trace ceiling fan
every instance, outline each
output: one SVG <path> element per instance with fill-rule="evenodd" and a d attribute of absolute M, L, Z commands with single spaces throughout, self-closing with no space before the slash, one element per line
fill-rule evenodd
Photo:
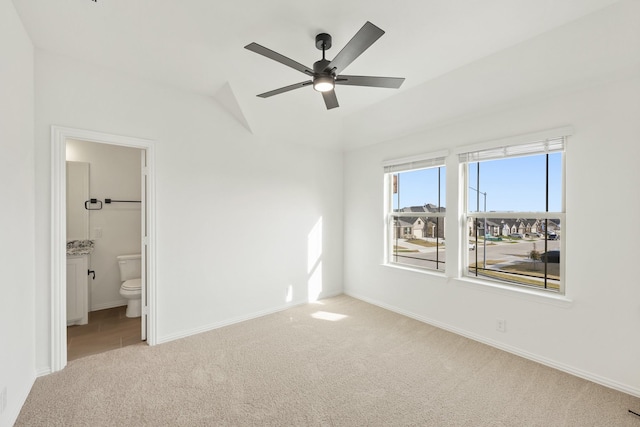
<path fill-rule="evenodd" d="M 335 85 L 349 85 L 388 88 L 400 88 L 405 78 L 345 75 L 340 73 L 385 33 L 384 31 L 367 21 L 364 25 L 336 56 L 332 61 L 325 59 L 325 51 L 331 48 L 332 42 L 331 35 L 324 33 L 318 34 L 315 39 L 316 47 L 322 51 L 322 59 L 314 63 L 313 68 L 308 67 L 256 43 L 250 43 L 244 48 L 259 54 L 283 64 L 310 76 L 313 80 L 307 80 L 257 95 L 259 97 L 266 98 L 296 89 L 312 85 L 315 90 L 321 92 L 327 109 L 335 108 L 339 106 L 335 91 Z"/>

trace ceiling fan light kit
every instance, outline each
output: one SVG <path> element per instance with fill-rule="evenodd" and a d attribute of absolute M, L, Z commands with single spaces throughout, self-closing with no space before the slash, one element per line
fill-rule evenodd
<path fill-rule="evenodd" d="M 326 92 L 334 89 L 335 83 L 333 76 L 320 76 L 314 77 L 313 84 L 314 89 L 319 92 Z"/>
<path fill-rule="evenodd" d="M 307 86 L 312 85 L 316 91 L 321 92 L 327 109 L 335 108 L 339 106 L 335 92 L 335 85 L 347 85 L 390 88 L 400 88 L 405 78 L 365 76 L 352 76 L 339 74 L 350 64 L 384 34 L 384 31 L 368 21 L 364 25 L 331 62 L 325 58 L 325 51 L 331 48 L 332 42 L 331 35 L 324 33 L 318 34 L 315 39 L 316 47 L 322 51 L 322 59 L 314 63 L 312 70 L 304 65 L 256 43 L 250 43 L 245 48 L 297 70 L 309 76 L 312 80 L 297 83 L 257 95 L 259 97 L 265 98 Z"/>

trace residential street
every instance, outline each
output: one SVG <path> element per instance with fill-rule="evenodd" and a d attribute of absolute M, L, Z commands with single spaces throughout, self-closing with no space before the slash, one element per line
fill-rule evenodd
<path fill-rule="evenodd" d="M 498 263 L 500 264 L 511 263 L 528 259 L 530 253 L 534 248 L 541 254 L 545 252 L 545 240 L 537 237 L 536 239 L 506 240 L 499 242 L 486 242 L 486 260 L 489 265 Z M 405 239 L 401 239 L 397 242 L 399 246 L 410 250 L 416 250 L 419 252 L 400 252 L 398 255 L 399 261 L 408 264 L 418 266 L 424 266 L 432 268 L 435 266 L 436 256 L 436 247 L 425 247 L 409 243 Z M 480 239 L 475 250 L 469 250 L 470 264 L 477 262 L 481 263 L 485 260 L 484 253 L 484 241 Z M 547 251 L 560 250 L 560 240 L 547 240 Z M 445 247 L 441 246 L 437 256 L 437 260 L 442 263 L 446 260 Z M 444 264 L 441 264 L 438 270 L 444 270 Z"/>

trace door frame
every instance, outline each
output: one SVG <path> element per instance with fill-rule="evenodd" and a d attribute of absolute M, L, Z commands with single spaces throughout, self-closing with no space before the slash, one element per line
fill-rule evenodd
<path fill-rule="evenodd" d="M 57 372 L 67 365 L 66 294 L 66 141 L 70 139 L 135 148 L 145 150 L 147 169 L 141 173 L 147 176 L 146 209 L 142 209 L 146 222 L 146 234 L 143 226 L 141 235 L 142 251 L 147 253 L 146 278 L 146 307 L 143 307 L 143 316 L 146 312 L 146 336 L 148 346 L 157 344 L 156 325 L 156 264 L 155 259 L 156 249 L 155 228 L 155 141 L 74 128 L 51 126 L 52 149 L 51 156 L 51 327 L 51 372 Z"/>

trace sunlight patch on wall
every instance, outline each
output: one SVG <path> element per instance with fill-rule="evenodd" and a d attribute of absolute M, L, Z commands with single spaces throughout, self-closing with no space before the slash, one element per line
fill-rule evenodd
<path fill-rule="evenodd" d="M 316 265 L 320 260 L 322 253 L 322 218 L 319 218 L 311 231 L 308 235 L 308 273 L 312 273 L 312 272 L 316 267 Z"/>
<path fill-rule="evenodd" d="M 308 301 L 311 302 L 317 301 L 322 291 L 322 262 L 318 263 L 316 268 L 311 275 L 308 280 Z"/>
<path fill-rule="evenodd" d="M 289 303 L 293 301 L 293 289 L 292 285 L 288 285 L 287 292 L 285 299 L 286 302 Z"/>

